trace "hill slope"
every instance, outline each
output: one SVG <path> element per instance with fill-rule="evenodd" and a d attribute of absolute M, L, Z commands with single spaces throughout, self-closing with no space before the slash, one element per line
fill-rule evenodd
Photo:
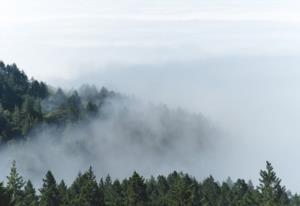
<path fill-rule="evenodd" d="M 36 126 L 42 124 L 66 124 L 69 122 L 74 122 L 97 114 L 101 105 L 107 97 L 115 96 L 115 93 L 107 91 L 104 87 L 99 92 L 95 88 L 86 86 L 81 88 L 83 96 L 79 96 L 78 91 L 71 91 L 67 93 L 60 89 L 53 89 L 47 86 L 44 82 L 40 82 L 34 79 L 29 79 L 25 73 L 19 70 L 15 64 L 11 65 L 6 65 L 2 62 L 0 62 L 0 142 L 7 142 L 7 141 L 19 138 L 23 138 Z"/>

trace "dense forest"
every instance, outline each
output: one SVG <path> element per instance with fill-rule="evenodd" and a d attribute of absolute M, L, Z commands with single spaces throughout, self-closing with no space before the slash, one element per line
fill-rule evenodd
<path fill-rule="evenodd" d="M 146 179 L 136 172 L 130 177 L 122 180 L 112 179 L 109 175 L 105 178 L 97 179 L 91 167 L 86 171 L 78 174 L 75 180 L 69 186 L 63 181 L 57 182 L 51 171 L 47 172 L 42 182 L 41 188 L 36 189 L 30 180 L 26 181 L 17 171 L 16 162 L 14 161 L 7 179 L 0 183 L 0 206 L 124 206 L 257 206 L 300 206 L 300 196 L 288 192 L 275 173 L 271 164 L 267 162 L 266 169 L 260 171 L 259 186 L 254 186 L 251 181 L 247 182 L 241 178 L 234 182 L 229 178 L 224 182 L 220 183 L 210 176 L 202 181 L 198 181 L 192 176 L 179 172 L 174 172 L 166 176 L 153 177 Z M 25 140 L 30 137 L 30 133 L 36 128 L 46 126 L 63 127 L 70 124 L 83 122 L 101 116 L 102 106 L 111 98 L 118 98 L 122 96 L 103 87 L 100 91 L 91 86 L 85 86 L 77 90 L 64 91 L 59 88 L 50 87 L 46 83 L 30 78 L 14 64 L 6 65 L 0 61 L 0 144 L 14 141 Z M 145 134 L 146 137 L 153 137 L 152 133 L 141 125 L 142 130 L 130 129 L 135 132 L 127 132 L 129 136 Z M 179 137 L 182 120 L 175 123 L 178 132 L 163 132 L 162 137 L 168 136 Z M 173 118 L 165 118 L 161 123 L 171 131 L 174 125 L 166 122 Z M 205 137 L 205 129 L 195 130 L 196 140 L 199 132 L 201 138 Z M 177 138 L 171 140 L 164 138 L 158 144 L 169 145 L 169 141 L 175 142 Z M 198 127 L 202 125 L 202 121 L 189 128 Z M 164 150 L 159 147 L 156 151 Z M 193 121 L 187 121 L 189 125 Z"/>
<path fill-rule="evenodd" d="M 48 86 L 43 82 L 40 82 L 34 79 L 29 79 L 25 73 L 19 70 L 15 64 L 7 65 L 0 61 L 0 143 L 7 142 L 11 140 L 24 139 L 29 132 L 38 125 L 49 124 L 53 124 L 62 125 L 91 117 L 97 114 L 106 98 L 117 95 L 103 87 L 99 92 L 96 88 L 88 86 L 81 88 L 83 95 L 79 96 L 78 91 L 74 90 L 65 93 L 61 88 L 55 89 Z"/>
<path fill-rule="evenodd" d="M 97 180 L 91 166 L 85 173 L 79 173 L 73 183 L 68 186 L 63 181 L 57 182 L 51 171 L 47 172 L 43 180 L 43 184 L 39 190 L 35 189 L 31 181 L 25 181 L 21 175 L 17 172 L 16 164 L 14 161 L 10 173 L 6 181 L 6 186 L 0 182 L 0 205 L 3 206 L 94 206 L 300 206 L 300 197 L 291 193 L 286 191 L 285 187 L 281 185 L 281 181 L 277 176 L 271 164 L 267 161 L 266 169 L 260 171 L 259 187 L 256 187 L 250 182 L 240 179 L 234 182 L 230 178 L 222 184 L 218 182 L 211 176 L 200 182 L 193 177 L 186 174 L 175 172 L 165 176 L 152 177 L 148 179 L 144 178 L 135 171 L 130 177 L 121 181 L 117 179 L 113 180 L 109 175 L 103 179 Z"/>

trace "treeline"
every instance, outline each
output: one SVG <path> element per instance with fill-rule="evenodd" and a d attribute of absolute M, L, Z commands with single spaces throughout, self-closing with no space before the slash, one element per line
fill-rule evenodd
<path fill-rule="evenodd" d="M 57 183 L 51 171 L 48 171 L 43 181 L 42 187 L 37 191 L 29 180 L 26 183 L 17 171 L 15 161 L 11 168 L 11 172 L 7 178 L 6 185 L 0 182 L 0 205 L 3 206 L 103 206 L 300 206 L 300 197 L 292 194 L 286 191 L 285 187 L 281 185 L 281 181 L 275 173 L 271 164 L 267 162 L 266 169 L 260 171 L 259 187 L 254 187 L 252 183 L 239 178 L 235 183 L 229 179 L 223 183 L 219 183 L 211 176 L 200 182 L 194 178 L 186 174 L 174 172 L 167 176 L 159 176 L 156 178 L 145 179 L 136 172 L 130 177 L 121 181 L 117 179 L 113 181 L 109 175 L 104 179 L 97 180 L 91 167 L 85 173 L 80 173 L 72 184 L 68 187 L 63 181 Z"/>
<path fill-rule="evenodd" d="M 93 116 L 97 114 L 106 98 L 115 95 L 115 93 L 103 88 L 99 91 L 94 87 L 86 86 L 81 88 L 81 91 L 73 91 L 65 92 L 60 89 L 54 89 L 48 86 L 44 82 L 40 82 L 34 79 L 29 79 L 25 73 L 19 70 L 15 64 L 11 65 L 6 65 L 0 61 L 0 143 L 21 138 L 19 139 L 24 139 L 31 129 L 38 125 L 45 124 L 54 124 L 63 125 Z M 79 96 L 79 92 L 83 93 Z"/>

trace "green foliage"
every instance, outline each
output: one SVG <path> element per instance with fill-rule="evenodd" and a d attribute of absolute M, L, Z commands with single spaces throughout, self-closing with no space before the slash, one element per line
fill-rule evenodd
<path fill-rule="evenodd" d="M 86 88 L 84 99 L 79 96 L 77 91 L 74 91 L 69 94 L 65 94 L 64 90 L 58 89 L 55 92 L 44 83 L 33 79 L 29 80 L 25 73 L 19 70 L 15 64 L 11 65 L 6 65 L 2 62 L 0 62 L 0 144 L 10 141 L 10 140 L 23 139 L 38 125 L 47 124 L 53 124 L 63 126 L 70 123 L 96 116 L 106 98 L 116 95 L 103 87 L 99 92 L 94 87 L 90 88 Z"/>
<path fill-rule="evenodd" d="M 109 175 L 105 179 L 101 179 L 98 183 L 91 167 L 84 174 L 79 173 L 76 179 L 69 188 L 62 180 L 58 186 L 52 173 L 48 171 L 43 181 L 39 196 L 30 181 L 24 186 L 23 178 L 18 174 L 15 161 L 13 163 L 6 188 L 0 181 L 0 206 L 67 206 L 207 206 L 277 206 L 300 206 L 300 199 L 299 195 L 293 195 L 285 190 L 275 172 L 271 164 L 267 162 L 266 170 L 261 171 L 260 185 L 256 188 L 251 183 L 241 179 L 236 180 L 235 182 L 230 179 L 220 184 L 211 176 L 199 182 L 194 178 L 186 174 L 174 172 L 167 176 L 152 177 L 146 180 L 136 172 L 128 179 L 122 181 L 116 180 L 113 181 Z"/>
<path fill-rule="evenodd" d="M 127 185 L 127 204 L 130 206 L 141 206 L 146 205 L 147 200 L 146 185 L 143 178 L 136 172 L 134 172 L 132 176 L 132 177 L 129 178 Z"/>
<path fill-rule="evenodd" d="M 74 182 L 71 186 L 69 190 L 69 205 L 78 206 L 100 206 L 104 205 L 104 201 L 103 194 L 98 185 L 94 174 L 92 168 L 91 168 L 83 174 L 79 174 L 78 176 Z"/>
<path fill-rule="evenodd" d="M 19 206 L 24 205 L 23 203 L 23 199 L 24 195 L 23 188 L 25 184 L 24 180 L 23 179 L 19 174 L 17 171 L 16 164 L 16 163 L 14 160 L 11 169 L 10 174 L 7 178 L 7 189 L 10 195 L 11 199 L 11 203 L 13 203 L 13 205 Z"/>
<path fill-rule="evenodd" d="M 23 202 L 24 204 L 22 205 L 31 206 L 38 206 L 38 198 L 36 194 L 36 192 L 31 182 L 32 181 L 28 181 L 25 187 L 24 192 Z"/>
<path fill-rule="evenodd" d="M 204 206 L 211 206 L 218 205 L 219 199 L 221 192 L 220 188 L 212 176 L 211 176 L 204 180 L 204 181 L 202 185 L 202 192 L 203 196 L 202 201 L 201 201 Z"/>
<path fill-rule="evenodd" d="M 61 206 L 66 206 L 68 202 L 67 199 L 67 187 L 64 181 L 62 180 L 58 186 L 59 199 L 60 201 Z"/>
<path fill-rule="evenodd" d="M 40 202 L 40 206 L 56 206 L 60 204 L 59 193 L 57 186 L 56 181 L 51 171 L 48 171 L 46 175 L 45 179 L 43 179 L 43 186 L 40 190 L 41 196 Z"/>
<path fill-rule="evenodd" d="M 179 175 L 177 172 L 173 172 L 168 178 L 170 182 L 169 185 L 169 189 L 167 193 L 167 205 L 182 206 L 190 206 L 194 205 L 196 196 L 197 183 L 191 178 L 188 176 L 181 173 Z"/>
<path fill-rule="evenodd" d="M 286 192 L 285 187 L 281 186 L 281 180 L 277 177 L 275 172 L 270 162 L 266 162 L 266 170 L 261 170 L 260 173 L 261 178 L 259 179 L 260 183 L 259 189 L 261 193 L 261 199 L 260 201 L 262 206 L 274 206 L 279 205 L 281 206 L 288 205 L 288 198 Z"/>
<path fill-rule="evenodd" d="M 260 171 L 260 184 L 258 188 L 254 187 L 251 182 L 247 183 L 240 178 L 235 182 L 229 180 L 220 184 L 211 176 L 200 182 L 186 174 L 174 172 L 166 177 L 160 176 L 146 180 L 135 171 L 131 177 L 122 181 L 113 180 L 108 175 L 104 181 L 97 182 L 92 168 L 77 177 L 69 188 L 63 181 L 58 186 L 52 173 L 48 170 L 38 195 L 30 181 L 25 182 L 17 171 L 16 165 L 14 161 L 5 187 L 0 181 L 0 206 L 296 206 L 300 205 L 300 197 L 288 193 L 277 176 L 271 164 L 267 162 L 265 170 Z M 107 98 L 114 97 L 115 93 L 111 92 L 104 88 L 99 91 L 93 87 L 86 87 L 82 90 L 83 94 L 79 95 L 77 91 L 65 92 L 60 89 L 55 90 L 51 89 L 44 83 L 33 79 L 29 79 L 24 72 L 19 70 L 16 65 L 6 65 L 0 61 L 0 144 L 13 140 L 24 139 L 36 126 L 45 124 L 65 126 L 74 122 L 101 115 L 101 108 Z"/>

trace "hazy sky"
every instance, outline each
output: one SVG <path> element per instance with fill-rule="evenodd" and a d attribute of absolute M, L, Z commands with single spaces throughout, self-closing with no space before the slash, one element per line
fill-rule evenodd
<path fill-rule="evenodd" d="M 81 76 L 82 71 L 110 69 L 110 64 L 119 64 L 124 65 L 156 63 L 157 64 L 178 61 L 188 61 L 227 55 L 264 55 L 271 56 L 294 55 L 299 52 L 299 42 L 300 3 L 296 1 L 265 0 L 261 1 L 212 0 L 208 1 L 189 0 L 184 2 L 177 0 L 153 1 L 137 0 L 118 0 L 114 1 L 92 0 L 67 0 L 63 1 L 53 0 L 28 0 L 24 1 L 14 0 L 0 0 L 1 9 L 0 16 L 0 52 L 1 58 L 7 62 L 15 62 L 32 76 L 46 80 L 54 81 L 58 78 L 63 80 Z"/>
<path fill-rule="evenodd" d="M 228 132 L 236 140 L 235 153 L 231 160 L 227 160 L 228 166 L 222 176 L 233 175 L 248 178 L 256 178 L 259 168 L 263 167 L 265 159 L 272 161 L 283 180 L 291 189 L 300 191 L 299 161 L 300 153 L 298 148 L 300 135 L 299 125 L 300 113 L 300 72 L 299 68 L 300 64 L 300 2 L 295 0 L 255 0 L 251 1 L 235 0 L 209 0 L 205 1 L 193 0 L 182 1 L 176 0 L 131 0 L 117 0 L 113 1 L 95 0 L 25 0 L 0 0 L 0 58 L 7 63 L 15 62 L 30 75 L 56 86 L 75 87 L 83 83 L 92 83 L 100 86 L 104 85 L 121 92 L 155 102 L 162 102 L 175 107 L 182 107 L 193 112 L 201 112 L 217 125 Z M 212 167 L 211 173 L 220 174 L 220 168 Z"/>

